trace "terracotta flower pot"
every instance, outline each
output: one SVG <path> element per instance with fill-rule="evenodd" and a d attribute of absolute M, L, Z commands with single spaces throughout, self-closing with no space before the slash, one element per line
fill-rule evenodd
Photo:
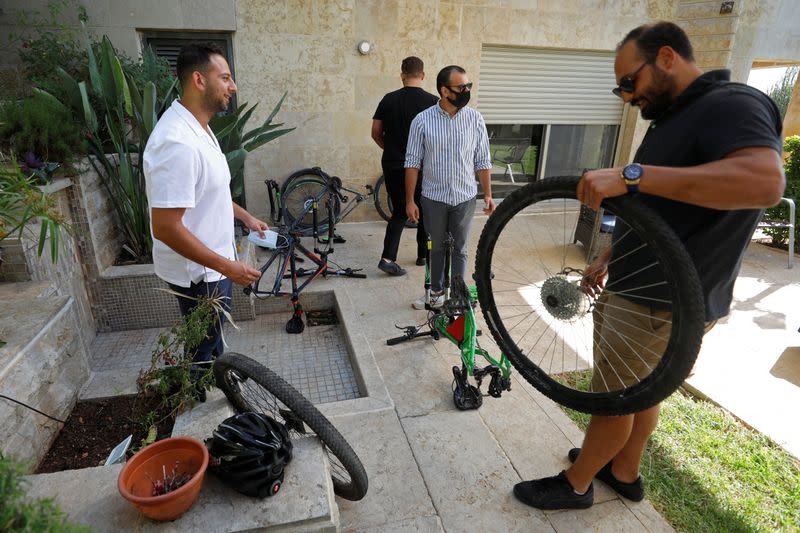
<path fill-rule="evenodd" d="M 189 437 L 172 437 L 155 442 L 139 451 L 123 467 L 118 478 L 118 489 L 122 496 L 133 503 L 145 516 L 155 520 L 168 521 L 177 519 L 192 506 L 200 491 L 209 460 L 208 452 L 202 441 Z M 191 479 L 176 490 L 157 496 L 153 496 L 153 481 L 164 480 L 164 471 L 172 475 L 173 469 L 178 473 L 192 475 Z"/>

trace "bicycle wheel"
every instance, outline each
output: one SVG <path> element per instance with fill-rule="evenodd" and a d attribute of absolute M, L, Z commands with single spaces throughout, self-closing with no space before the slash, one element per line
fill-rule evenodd
<path fill-rule="evenodd" d="M 321 440 L 331 465 L 331 474 L 335 493 L 342 498 L 355 501 L 364 497 L 368 488 L 367 474 L 359 458 L 348 443 L 326 417 L 322 415 L 312 403 L 282 378 L 255 360 L 240 354 L 230 352 L 216 359 L 213 369 L 216 382 L 238 413 L 252 411 L 266 414 L 286 424 L 292 437 L 297 438 L 307 435 L 305 426 L 311 429 Z"/>
<path fill-rule="evenodd" d="M 376 210 L 385 221 L 389 222 L 394 209 L 394 207 L 385 185 L 385 179 L 384 175 L 381 175 L 376 182 L 374 189 L 374 202 Z M 417 224 L 406 218 L 405 227 L 410 228 L 416 228 Z"/>
<path fill-rule="evenodd" d="M 382 174 L 376 182 L 374 186 L 374 203 L 375 207 L 382 219 L 388 222 L 391 218 L 393 208 L 391 200 L 385 186 L 385 178 Z"/>
<path fill-rule="evenodd" d="M 605 213 L 615 216 L 613 238 L 615 252 L 609 264 L 609 276 L 599 298 L 589 296 L 580 286 L 586 266 L 585 254 L 572 237 L 578 226 L 581 208 L 576 198 L 577 176 L 543 179 L 518 190 L 506 197 L 483 228 L 476 255 L 476 277 L 480 304 L 493 337 L 521 375 L 541 392 L 562 405 L 591 414 L 614 415 L 633 413 L 657 404 L 677 389 L 690 372 L 700 347 L 704 326 L 704 306 L 701 287 L 694 265 L 679 239 L 658 215 L 635 198 L 624 196 L 603 201 Z M 596 236 L 612 242 L 610 232 Z M 651 316 L 651 307 L 658 311 Z"/>
<path fill-rule="evenodd" d="M 326 202 L 332 198 L 334 208 L 333 212 L 335 220 L 338 220 L 341 208 L 340 202 L 338 197 L 329 193 L 322 194 L 327 183 L 327 179 L 322 171 L 317 169 L 304 169 L 294 173 L 284 182 L 281 192 L 281 200 L 284 219 L 287 225 L 291 226 L 297 221 L 297 229 L 306 231 L 313 229 L 313 214 L 309 211 L 298 221 L 308 205 L 309 200 L 319 197 L 318 206 L 318 232 L 327 232 L 327 220 L 324 214 Z"/>

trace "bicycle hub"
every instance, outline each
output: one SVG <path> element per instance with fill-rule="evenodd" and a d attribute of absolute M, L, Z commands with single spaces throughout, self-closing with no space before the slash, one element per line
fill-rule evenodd
<path fill-rule="evenodd" d="M 542 285 L 541 294 L 541 300 L 544 306 L 551 315 L 558 319 L 567 321 L 582 317 L 589 307 L 586 295 L 580 289 L 576 283 L 569 281 L 566 277 L 558 276 L 549 277 Z"/>

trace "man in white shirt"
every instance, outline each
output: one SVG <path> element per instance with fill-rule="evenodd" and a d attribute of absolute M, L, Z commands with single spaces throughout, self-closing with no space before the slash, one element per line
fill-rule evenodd
<path fill-rule="evenodd" d="M 182 98 L 175 101 L 159 120 L 148 141 L 143 159 L 147 198 L 151 209 L 151 229 L 153 237 L 153 258 L 156 274 L 170 285 L 171 289 L 186 296 L 177 298 L 184 317 L 196 306 L 195 296 L 222 296 L 225 307 L 230 308 L 233 283 L 249 285 L 259 278 L 261 272 L 236 259 L 234 236 L 234 217 L 243 222 L 249 229 L 261 233 L 269 226 L 233 202 L 229 187 L 231 178 L 226 158 L 208 124 L 215 113 L 226 110 L 237 88 L 221 49 L 214 44 L 194 43 L 182 48 L 177 59 L 177 74 L 182 87 Z M 197 373 L 223 351 L 221 332 L 225 316 L 218 315 L 209 329 L 207 338 L 193 353 L 193 371 Z"/>

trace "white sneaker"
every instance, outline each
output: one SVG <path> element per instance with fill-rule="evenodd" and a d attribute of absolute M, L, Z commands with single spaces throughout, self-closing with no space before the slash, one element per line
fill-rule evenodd
<path fill-rule="evenodd" d="M 436 294 L 432 292 L 431 293 L 429 304 L 431 308 L 437 309 L 442 307 L 445 300 L 445 295 L 443 290 L 440 294 Z"/>
<path fill-rule="evenodd" d="M 440 293 L 434 293 L 433 290 L 430 294 L 430 299 L 426 301 L 426 297 L 425 295 L 412 303 L 412 307 L 418 310 L 422 310 L 426 309 L 426 303 L 428 303 L 431 308 L 439 308 L 443 306 L 444 300 L 444 290 Z"/>

